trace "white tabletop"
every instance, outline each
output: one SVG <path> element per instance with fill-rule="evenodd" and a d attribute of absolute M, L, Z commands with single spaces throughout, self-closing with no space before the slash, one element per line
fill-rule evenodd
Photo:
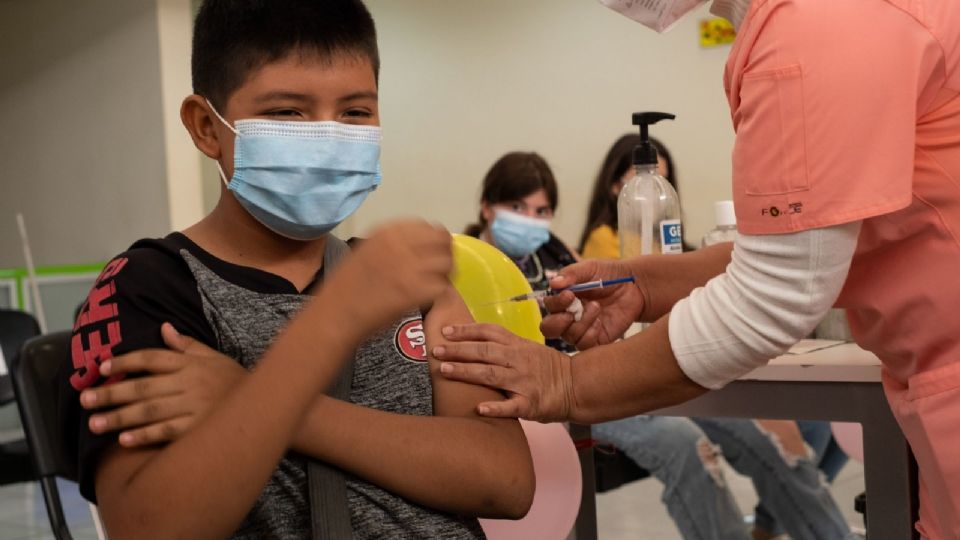
<path fill-rule="evenodd" d="M 874 354 L 864 350 L 854 343 L 844 343 L 834 346 L 800 354 L 787 354 L 771 360 L 768 365 L 758 368 L 743 376 L 740 380 L 793 381 L 844 382 L 880 382 L 880 361 Z"/>

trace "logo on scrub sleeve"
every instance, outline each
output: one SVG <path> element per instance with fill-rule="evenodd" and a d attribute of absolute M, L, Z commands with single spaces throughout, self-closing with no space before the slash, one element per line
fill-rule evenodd
<path fill-rule="evenodd" d="M 776 218 L 782 215 L 788 215 L 801 214 L 803 210 L 803 202 L 790 202 L 786 210 L 782 210 L 776 206 L 765 207 L 761 209 L 761 216 L 767 216 Z"/>
<path fill-rule="evenodd" d="M 404 320 L 398 327 L 395 334 L 394 343 L 396 350 L 405 358 L 411 361 L 418 362 L 424 362 L 427 360 L 426 339 L 422 317 L 418 317 Z"/>

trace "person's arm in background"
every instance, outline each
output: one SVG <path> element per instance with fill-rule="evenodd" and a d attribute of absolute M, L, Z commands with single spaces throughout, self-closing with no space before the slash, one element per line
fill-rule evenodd
<path fill-rule="evenodd" d="M 375 330 L 413 306 L 431 302 L 446 286 L 451 263 L 449 234 L 423 223 L 400 223 L 380 230 L 346 260 L 326 288 L 291 322 L 265 354 L 254 373 L 240 382 L 192 431 L 161 449 L 110 448 L 101 458 L 96 473 L 96 490 L 101 516 L 109 535 L 120 538 L 222 538 L 231 535 L 251 508 L 299 428 L 315 396 L 328 386 L 364 335 Z M 383 269 L 382 258 L 388 255 L 392 262 L 388 271 Z M 111 375 L 110 363 L 103 363 L 101 373 Z M 381 284 L 376 290 L 369 283 Z"/>

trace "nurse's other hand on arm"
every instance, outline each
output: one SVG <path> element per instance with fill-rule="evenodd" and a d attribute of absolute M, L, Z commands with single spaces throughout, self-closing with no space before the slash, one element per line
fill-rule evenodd
<path fill-rule="evenodd" d="M 507 395 L 505 400 L 480 402 L 476 407 L 480 415 L 492 417 L 517 417 L 544 422 L 569 420 L 575 409 L 570 357 L 553 349 L 519 337 L 498 325 L 476 323 L 445 326 L 441 332 L 448 343 L 432 348 L 433 357 L 441 361 L 440 373 L 448 379 L 499 389 Z"/>
<path fill-rule="evenodd" d="M 544 422 L 568 420 L 584 423 L 594 423 L 624 417 L 691 399 L 707 391 L 689 379 L 679 367 L 669 347 L 666 318 L 630 339 L 595 348 L 571 357 L 543 345 L 523 339 L 496 325 L 486 324 L 454 325 L 443 330 L 449 343 L 432 351 L 442 361 L 441 372 L 449 378 L 501 389 L 506 393 L 506 400 L 480 403 L 477 410 L 483 415 L 497 417 L 517 417 Z"/>

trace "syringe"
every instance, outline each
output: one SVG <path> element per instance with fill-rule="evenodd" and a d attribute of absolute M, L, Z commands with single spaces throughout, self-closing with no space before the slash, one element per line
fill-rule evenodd
<path fill-rule="evenodd" d="M 565 291 L 577 292 L 601 288 L 626 283 L 635 283 L 635 278 L 631 276 L 610 280 L 599 280 L 578 284 L 562 289 L 545 289 L 511 297 L 507 301 L 515 302 L 529 300 L 539 300 L 549 296 L 553 296 L 561 293 Z"/>

